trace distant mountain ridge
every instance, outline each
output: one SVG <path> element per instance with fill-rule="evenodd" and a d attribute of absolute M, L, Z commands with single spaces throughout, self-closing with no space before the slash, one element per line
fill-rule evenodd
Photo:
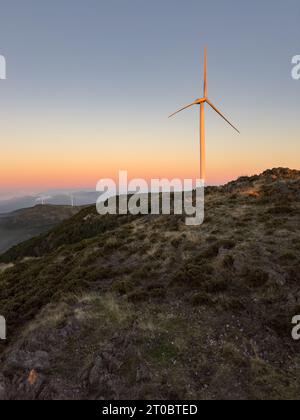
<path fill-rule="evenodd" d="M 42 202 L 40 198 L 45 197 L 45 203 L 52 205 L 63 205 L 68 206 L 72 204 L 71 194 L 63 193 L 47 193 L 43 194 L 19 197 L 12 198 L 7 200 L 0 200 L 0 214 L 9 213 L 18 210 L 33 207 Z M 96 203 L 99 196 L 99 193 L 95 191 L 76 191 L 72 193 L 74 200 L 74 204 L 77 206 L 81 206 L 88 205 Z"/>
<path fill-rule="evenodd" d="M 35 205 L 37 206 L 19 210 L 10 213 L 0 214 L 0 253 L 7 251 L 11 247 L 29 239 L 42 233 L 44 233 L 54 228 L 58 224 L 76 214 L 81 208 L 79 207 L 64 206 L 44 205 Z"/>

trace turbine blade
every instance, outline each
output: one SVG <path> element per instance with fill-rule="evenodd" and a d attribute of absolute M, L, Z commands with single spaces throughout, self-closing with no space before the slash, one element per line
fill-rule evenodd
<path fill-rule="evenodd" d="M 204 59 L 204 97 L 207 97 L 208 86 L 207 85 L 207 48 L 205 48 Z"/>
<path fill-rule="evenodd" d="M 208 99 L 207 98 L 207 101 L 206 101 L 212 108 L 216 112 L 229 124 L 232 128 L 240 134 L 240 131 L 226 118 L 225 117 Z"/>
<path fill-rule="evenodd" d="M 196 101 L 188 105 L 177 111 L 169 116 L 169 118 L 170 118 L 183 111 L 186 109 L 187 109 L 199 103 L 200 102 Z"/>

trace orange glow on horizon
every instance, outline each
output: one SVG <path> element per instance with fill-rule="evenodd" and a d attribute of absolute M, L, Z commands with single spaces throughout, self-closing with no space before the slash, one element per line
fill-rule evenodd
<path fill-rule="evenodd" d="M 0 190 L 10 191 L 43 191 L 49 189 L 95 189 L 98 181 L 103 178 L 116 179 L 120 170 L 127 170 L 130 178 L 142 178 L 148 180 L 153 178 L 182 179 L 194 179 L 200 177 L 200 151 L 198 125 L 191 115 L 194 126 L 184 119 L 171 124 L 167 118 L 150 132 L 139 127 L 128 128 L 125 135 L 120 128 L 102 131 L 96 126 L 86 136 L 85 131 L 85 121 L 81 122 L 82 128 L 75 133 L 71 123 L 65 127 L 50 127 L 44 122 L 40 122 L 43 134 L 41 141 L 38 133 L 33 132 L 24 136 L 23 129 L 11 123 L 2 134 L 6 140 L 2 146 L 1 153 L 2 159 L 0 167 Z M 299 144 L 296 134 L 290 138 L 290 147 L 283 152 L 280 141 L 272 134 L 269 139 L 266 135 L 263 141 L 257 140 L 255 144 L 251 141 L 252 134 L 236 136 L 219 121 L 217 128 L 210 121 L 208 125 L 207 160 L 207 185 L 219 185 L 235 179 L 240 176 L 258 174 L 266 169 L 280 166 L 298 168 Z M 269 154 L 265 153 L 266 148 L 273 151 Z M 183 129 L 179 130 L 180 124 L 183 124 Z M 277 137 L 282 136 L 278 132 Z"/>

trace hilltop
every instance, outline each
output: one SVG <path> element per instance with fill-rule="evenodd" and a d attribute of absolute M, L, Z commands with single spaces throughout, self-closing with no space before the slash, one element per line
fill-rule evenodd
<path fill-rule="evenodd" d="M 208 187 L 206 193 L 206 220 L 201 227 L 186 227 L 183 216 L 98 216 L 94 206 L 85 208 L 47 233 L 17 246 L 0 256 L 0 262 L 8 266 L 0 276 L 0 312 L 8 321 L 9 340 L 2 348 L 0 371 L 0 399 L 30 398 L 35 399 L 139 399 L 284 399 L 299 398 L 300 386 L 299 367 L 299 344 L 291 340 L 291 318 L 300 312 L 299 298 L 300 228 L 300 171 L 278 168 L 253 177 L 243 177 L 222 187 Z M 36 370 L 39 377 L 33 386 L 27 380 L 31 368 Z"/>

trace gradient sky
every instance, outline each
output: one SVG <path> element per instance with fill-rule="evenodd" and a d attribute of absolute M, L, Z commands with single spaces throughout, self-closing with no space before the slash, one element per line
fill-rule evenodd
<path fill-rule="evenodd" d="M 198 110 L 190 110 L 171 120 L 167 118 L 170 113 L 202 95 L 203 47 L 208 46 L 209 98 L 242 130 L 240 137 L 211 110 L 207 110 L 207 166 L 209 183 L 222 183 L 241 175 L 250 175 L 271 167 L 283 166 L 299 169 L 300 145 L 300 82 L 291 78 L 291 58 L 300 52 L 300 0 L 254 0 L 250 1 L 224 0 L 69 0 L 0 0 L 0 52 L 7 60 L 7 81 L 0 81 L 1 138 L 0 193 L 20 191 L 32 192 L 53 188 L 94 188 L 99 178 L 116 177 L 118 170 L 128 170 L 131 177 L 196 177 L 199 173 Z"/>

